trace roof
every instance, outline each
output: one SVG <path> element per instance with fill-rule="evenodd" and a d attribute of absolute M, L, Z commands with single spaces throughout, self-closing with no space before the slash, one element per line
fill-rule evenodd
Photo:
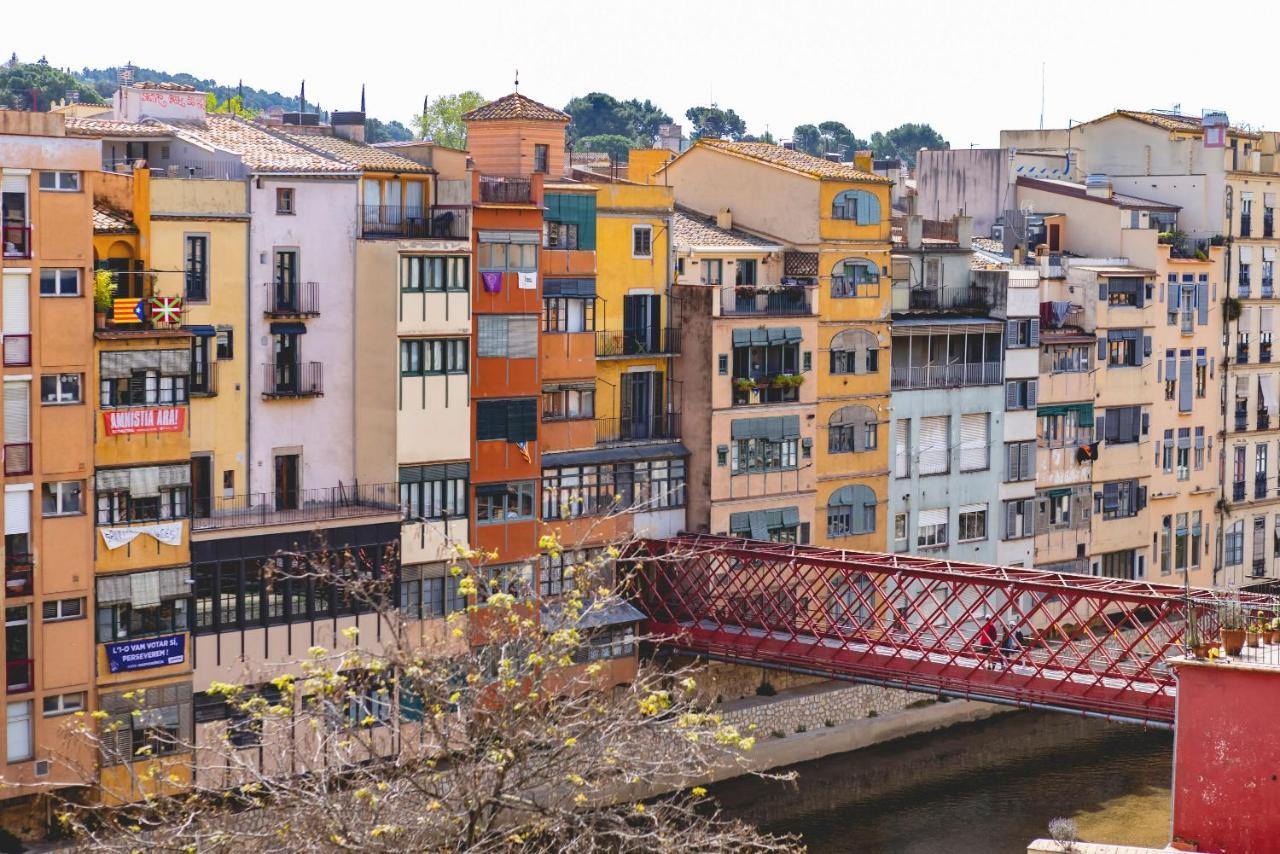
<path fill-rule="evenodd" d="M 130 122 L 96 118 L 81 118 L 68 115 L 64 117 L 67 135 L 98 137 L 107 136 L 142 137 L 163 137 L 171 135 L 165 128 L 148 123 Z"/>
<path fill-rule="evenodd" d="M 1160 210 L 1176 212 L 1181 210 L 1180 206 L 1119 193 L 1112 193 L 1111 197 L 1089 196 L 1085 185 L 1064 180 L 1035 178 L 1020 176 L 1017 180 L 1017 185 L 1081 199 L 1102 204 L 1106 204 L 1126 209 Z"/>
<path fill-rule="evenodd" d="M 416 162 L 386 149 L 328 134 L 297 133 L 287 128 L 272 128 L 286 135 L 291 141 L 322 154 L 336 158 L 344 163 L 370 171 L 405 173 L 435 173 L 433 168 Z"/>
<path fill-rule="evenodd" d="M 567 113 L 548 106 L 516 92 L 505 96 L 464 114 L 463 119 L 467 121 L 511 120 L 553 121 L 567 123 L 572 119 Z"/>
<path fill-rule="evenodd" d="M 173 129 L 175 134 L 198 145 L 220 149 L 239 155 L 247 167 L 253 172 L 307 172 L 341 174 L 351 174 L 354 167 L 330 155 L 319 154 L 238 118 L 222 114 L 207 114 L 203 119 L 167 120 L 159 124 Z"/>
<path fill-rule="evenodd" d="M 682 442 L 662 442 L 660 443 L 629 445 L 547 453 L 543 454 L 541 460 L 544 467 L 584 465 L 688 457 L 689 451 Z"/>
<path fill-rule="evenodd" d="M 1111 264 L 1095 265 L 1077 265 L 1073 264 L 1070 268 L 1106 275 L 1155 276 L 1157 271 L 1151 269 L 1130 265 Z"/>
<path fill-rule="evenodd" d="M 738 142 L 704 138 L 697 141 L 689 151 L 702 147 L 726 152 L 767 164 L 786 168 L 819 179 L 852 181 L 883 184 L 892 184 L 891 179 L 857 169 L 850 165 L 831 161 L 802 152 L 763 142 Z"/>
<path fill-rule="evenodd" d="M 675 245 L 681 247 L 717 247 L 751 249 L 758 249 L 762 251 L 778 251 L 782 247 L 750 233 L 736 229 L 724 229 L 717 226 L 714 218 L 702 215 L 689 209 L 676 206 L 672 220 L 672 227 Z"/>
<path fill-rule="evenodd" d="M 95 233 L 119 233 L 124 234 L 137 233 L 137 228 L 130 215 L 127 213 L 111 209 L 104 206 L 94 205 L 93 228 Z"/>
<path fill-rule="evenodd" d="M 566 619 L 562 602 L 551 602 L 542 606 L 541 623 L 548 631 L 554 631 L 564 628 L 588 629 L 639 622 L 645 619 L 645 615 L 624 599 L 617 601 L 596 601 L 587 603 L 584 609 L 574 618 Z"/>
<path fill-rule="evenodd" d="M 1172 132 L 1203 134 L 1202 119 L 1173 113 L 1116 109 L 1110 113 L 1085 123 L 1092 124 L 1116 117 L 1124 117 Z M 1259 139 L 1260 134 L 1256 134 L 1237 127 L 1229 127 L 1231 134 Z"/>

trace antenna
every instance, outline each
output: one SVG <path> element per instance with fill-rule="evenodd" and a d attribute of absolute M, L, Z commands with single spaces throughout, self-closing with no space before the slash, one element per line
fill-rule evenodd
<path fill-rule="evenodd" d="M 515 91 L 518 95 L 519 79 L 519 72 L 517 67 L 515 70 L 515 82 L 514 80 Z"/>
<path fill-rule="evenodd" d="M 305 90 L 305 78 L 301 84 L 299 113 L 305 113 L 306 109 Z"/>
<path fill-rule="evenodd" d="M 1042 61 L 1042 78 L 1041 97 L 1040 114 L 1039 129 L 1044 130 L 1044 115 L 1045 93 L 1045 62 Z"/>
<path fill-rule="evenodd" d="M 360 105 L 360 110 L 363 114 L 366 110 L 365 91 L 365 84 L 362 83 Z"/>

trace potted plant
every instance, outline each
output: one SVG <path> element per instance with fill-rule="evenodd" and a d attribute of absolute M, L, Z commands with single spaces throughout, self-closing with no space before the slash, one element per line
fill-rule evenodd
<path fill-rule="evenodd" d="M 798 388 L 803 382 L 803 375 L 799 374 L 792 374 L 782 373 L 774 376 L 771 380 L 771 386 L 780 389 Z"/>
<path fill-rule="evenodd" d="M 95 311 L 95 327 L 103 330 L 106 326 L 106 318 L 111 312 L 117 287 L 113 272 L 103 269 L 95 272 L 93 292 L 93 299 Z"/>
<path fill-rule="evenodd" d="M 1194 614 L 1188 623 L 1186 644 L 1194 658 L 1200 659 L 1207 658 L 1209 649 L 1214 645 L 1204 638 L 1200 631 L 1198 615 Z"/>
<path fill-rule="evenodd" d="M 1280 617 L 1273 617 L 1268 624 L 1267 638 L 1266 642 L 1270 644 L 1280 644 Z"/>
<path fill-rule="evenodd" d="M 756 388 L 756 383 L 754 379 L 747 377 L 734 378 L 733 383 L 735 390 L 745 394 L 749 393 Z"/>
<path fill-rule="evenodd" d="M 1225 654 L 1231 656 L 1239 655 L 1246 641 L 1246 625 L 1245 616 L 1238 600 L 1226 602 L 1219 606 L 1218 612 L 1221 643 Z"/>
<path fill-rule="evenodd" d="M 1223 299 L 1224 320 L 1233 321 L 1238 319 L 1241 315 L 1242 305 L 1238 298 L 1228 296 Z"/>

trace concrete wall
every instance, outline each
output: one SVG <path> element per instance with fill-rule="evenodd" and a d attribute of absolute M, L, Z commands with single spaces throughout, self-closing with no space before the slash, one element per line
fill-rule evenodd
<path fill-rule="evenodd" d="M 974 217 L 974 235 L 988 236 L 991 227 L 1009 205 L 1008 153 L 1003 149 L 992 149 L 953 149 L 921 151 L 918 156 L 916 170 L 916 212 L 932 219 L 945 220 L 959 212 Z"/>

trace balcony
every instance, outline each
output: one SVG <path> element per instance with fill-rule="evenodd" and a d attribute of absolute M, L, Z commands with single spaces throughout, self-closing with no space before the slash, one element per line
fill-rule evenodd
<path fill-rule="evenodd" d="M 1249 347 L 1248 343 L 1244 343 L 1238 342 L 1236 350 L 1236 364 L 1247 364 L 1249 361 Z"/>
<path fill-rule="evenodd" d="M 104 158 L 101 171 L 122 174 L 133 174 L 137 168 L 148 168 L 152 178 L 242 180 L 248 177 L 250 173 L 248 167 L 238 160 L 191 159 L 167 160 L 161 163 L 155 163 L 139 158 Z"/>
<path fill-rule="evenodd" d="M 739 287 L 731 286 L 721 289 L 721 316 L 782 316 L 809 315 L 813 313 L 812 287 L 800 285 L 784 285 L 774 288 Z"/>
<path fill-rule="evenodd" d="M 409 206 L 361 205 L 361 237 L 367 239 L 469 239 L 469 207 L 464 205 Z"/>
<path fill-rule="evenodd" d="M 4 334 L 3 339 L 3 366 L 8 367 L 22 367 L 31 365 L 31 334 Z"/>
<path fill-rule="evenodd" d="M 1240 237 L 1252 237 L 1251 214 L 1242 214 L 1240 220 Z"/>
<path fill-rule="evenodd" d="M 1245 481 L 1233 481 L 1232 500 L 1235 501 L 1244 501 L 1247 493 Z"/>
<path fill-rule="evenodd" d="M 323 396 L 322 367 L 322 362 L 283 362 L 263 364 L 264 376 L 263 396 L 269 398 L 293 398 Z"/>
<path fill-rule="evenodd" d="M 402 513 L 397 482 L 302 490 L 283 490 L 275 492 L 255 493 L 213 498 L 193 498 L 193 505 L 192 531 L 201 531 L 388 515 Z"/>
<path fill-rule="evenodd" d="M 1274 215 L 1266 214 L 1263 219 L 1263 238 L 1270 238 L 1274 237 Z"/>
<path fill-rule="evenodd" d="M 1235 432 L 1244 432 L 1248 430 L 1248 423 L 1247 410 L 1242 408 L 1238 408 L 1235 413 Z"/>
<path fill-rule="evenodd" d="M 625 330 L 602 330 L 596 332 L 596 357 L 601 358 L 623 358 L 645 356 L 672 355 L 679 353 L 680 330 L 676 328 L 651 328 Z"/>
<path fill-rule="evenodd" d="M 34 564 L 32 555 L 24 553 L 8 553 L 5 557 L 5 596 L 11 597 L 31 596 L 34 591 Z"/>
<path fill-rule="evenodd" d="M 665 412 L 642 418 L 626 417 L 596 418 L 596 442 L 603 443 L 679 438 L 679 412 Z"/>
<path fill-rule="evenodd" d="M 1259 409 L 1256 413 L 1256 429 L 1261 430 L 1265 430 L 1270 429 L 1270 416 L 1266 409 Z"/>
<path fill-rule="evenodd" d="M 902 291 L 906 292 L 906 310 L 925 312 L 968 312 L 986 315 L 993 309 L 993 302 L 986 288 L 971 286 L 954 286 L 950 287 L 926 287 L 894 288 L 894 310 L 902 310 L 901 299 Z"/>
<path fill-rule="evenodd" d="M 5 443 L 3 452 L 4 460 L 4 476 L 13 476 L 30 475 L 32 471 L 32 445 L 29 441 L 24 443 Z"/>
<path fill-rule="evenodd" d="M 488 204 L 530 204 L 533 199 L 533 183 L 528 179 L 480 176 L 480 202 Z"/>
<path fill-rule="evenodd" d="M 799 402 L 799 388 L 803 381 L 803 374 L 780 374 L 769 376 L 761 374 L 753 377 L 737 377 L 733 379 L 733 406 L 745 406 Z"/>
<path fill-rule="evenodd" d="M 1264 475 L 1255 475 L 1255 480 L 1254 499 L 1261 499 L 1267 496 L 1268 489 L 1266 476 Z"/>
<path fill-rule="evenodd" d="M 7 690 L 10 694 L 31 691 L 34 687 L 34 666 L 35 660 L 30 658 L 11 658 L 6 660 L 6 684 Z"/>
<path fill-rule="evenodd" d="M 318 282 L 269 282 L 264 284 L 266 295 L 264 314 L 273 318 L 287 318 L 314 317 L 319 315 Z"/>
<path fill-rule="evenodd" d="M 936 365 L 905 367 L 893 367 L 891 371 L 891 388 L 895 390 L 962 387 L 992 385 L 997 385 L 1003 382 L 1003 362 L 971 362 L 946 365 Z"/>
<path fill-rule="evenodd" d="M 32 257 L 31 226 L 22 224 L 11 224 L 7 223 L 2 226 L 3 236 L 3 258 L 28 259 Z"/>
<path fill-rule="evenodd" d="M 218 368 L 219 362 L 213 361 L 205 364 L 202 371 L 193 370 L 189 378 L 188 389 L 189 395 L 193 397 L 212 397 L 218 394 Z"/>

